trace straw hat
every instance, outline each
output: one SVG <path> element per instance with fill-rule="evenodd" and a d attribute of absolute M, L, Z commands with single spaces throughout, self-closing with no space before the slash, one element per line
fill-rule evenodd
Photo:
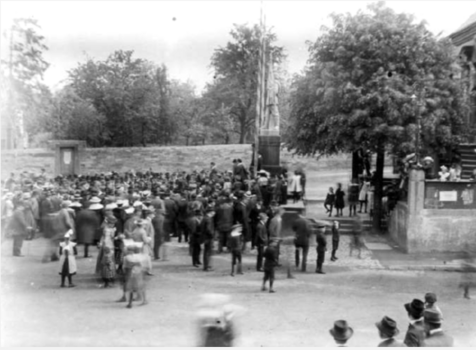
<path fill-rule="evenodd" d="M 96 196 L 92 197 L 89 201 L 92 203 L 99 203 L 101 202 L 100 198 L 99 198 Z"/>
<path fill-rule="evenodd" d="M 107 210 L 112 210 L 118 208 L 117 204 L 115 203 L 109 203 L 111 204 L 107 204 L 105 208 Z"/>
<path fill-rule="evenodd" d="M 99 210 L 103 208 L 103 205 L 98 203 L 94 203 L 90 205 L 89 208 L 91 210 Z"/>

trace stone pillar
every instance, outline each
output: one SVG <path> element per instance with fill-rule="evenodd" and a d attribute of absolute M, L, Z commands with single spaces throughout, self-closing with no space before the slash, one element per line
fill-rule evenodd
<path fill-rule="evenodd" d="M 281 169 L 280 164 L 280 135 L 259 135 L 259 152 L 262 157 L 262 168 L 269 172 L 273 175 L 279 173 Z"/>
<path fill-rule="evenodd" d="M 423 170 L 412 169 L 409 174 L 408 193 L 408 207 L 410 215 L 418 215 L 424 207 L 425 185 L 425 174 Z"/>

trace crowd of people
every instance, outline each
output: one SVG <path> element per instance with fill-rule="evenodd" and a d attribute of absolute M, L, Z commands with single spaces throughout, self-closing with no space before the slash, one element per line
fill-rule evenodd
<path fill-rule="evenodd" d="M 190 172 L 157 173 L 152 171 L 119 173 L 113 172 L 91 175 L 72 175 L 49 178 L 43 169 L 40 174 L 24 172 L 17 176 L 13 174 L 3 183 L 2 212 L 2 242 L 6 235 L 13 237 L 13 255 L 21 258 L 23 239 L 35 239 L 39 233 L 48 240 L 48 247 L 43 256 L 43 262 L 60 261 L 61 287 L 65 287 L 66 278 L 70 287 L 74 287 L 73 278 L 77 271 L 75 257 L 78 253 L 78 247 L 82 246 L 85 259 L 90 257 L 90 246 L 99 247 L 95 273 L 102 278 L 105 287 L 111 286 L 117 277 L 123 281 L 124 295 L 121 301 L 125 301 L 128 292 L 138 292 L 145 303 L 144 287 L 146 278 L 153 275 L 152 260 L 166 259 L 167 253 L 166 243 L 174 236 L 180 242 L 188 243 L 192 266 L 210 271 L 213 242 L 217 241 L 217 253 L 232 252 L 231 275 L 242 274 L 242 254 L 251 244 L 251 249 L 258 249 L 256 269 L 265 272 L 265 280 L 271 283 L 270 292 L 274 292 L 272 285 L 274 278 L 273 267 L 279 265 L 279 248 L 281 241 L 281 214 L 289 196 L 295 202 L 304 196 L 305 174 L 297 170 L 289 178 L 286 171 L 272 176 L 264 170 L 259 170 L 257 176 L 253 178 L 240 159 L 235 159 L 231 171 L 218 171 L 215 164 L 211 163 L 209 169 Z M 130 296 L 128 306 L 132 305 Z"/>

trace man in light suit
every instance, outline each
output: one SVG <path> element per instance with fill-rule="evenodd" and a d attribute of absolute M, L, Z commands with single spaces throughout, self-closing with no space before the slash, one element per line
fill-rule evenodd
<path fill-rule="evenodd" d="M 427 336 L 424 342 L 424 347 L 452 347 L 454 342 L 453 338 L 445 333 L 441 328 L 442 324 L 442 318 L 440 314 L 436 311 L 432 310 L 424 310 L 424 325 Z"/>
<path fill-rule="evenodd" d="M 404 343 L 409 347 L 419 347 L 423 346 L 423 342 L 425 337 L 425 332 L 423 322 L 423 317 L 424 305 L 423 301 L 418 299 L 414 299 L 411 303 L 403 304 L 407 312 L 410 322 L 407 332 L 405 336 Z"/>

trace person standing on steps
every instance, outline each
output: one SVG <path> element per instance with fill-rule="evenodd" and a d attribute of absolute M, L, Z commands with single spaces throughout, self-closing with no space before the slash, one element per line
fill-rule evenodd
<path fill-rule="evenodd" d="M 335 194 L 335 201 L 336 217 L 343 216 L 343 209 L 345 206 L 344 201 L 345 193 L 342 189 L 342 185 L 341 183 L 337 183 L 337 188 Z"/>
<path fill-rule="evenodd" d="M 335 200 L 335 195 L 333 187 L 330 187 L 324 203 L 324 206 L 326 210 L 327 211 L 325 212 L 330 214 L 327 216 L 331 217 L 332 215 L 332 211 L 334 206 Z"/>
<path fill-rule="evenodd" d="M 356 179 L 354 178 L 349 186 L 348 191 L 348 195 L 349 213 L 349 217 L 357 215 L 356 214 L 356 208 L 359 202 L 359 186 Z"/>

